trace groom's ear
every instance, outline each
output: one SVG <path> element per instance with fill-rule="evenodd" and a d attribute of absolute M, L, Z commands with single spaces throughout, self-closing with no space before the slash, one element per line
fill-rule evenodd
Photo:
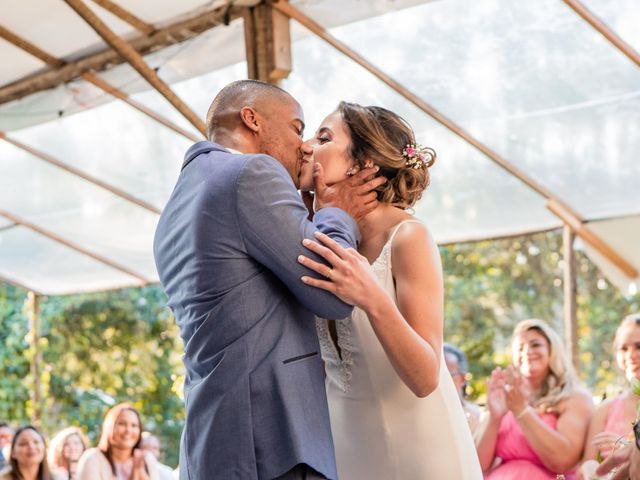
<path fill-rule="evenodd" d="M 240 110 L 240 117 L 243 124 L 250 130 L 255 134 L 260 130 L 260 124 L 257 113 L 252 107 L 246 106 Z"/>

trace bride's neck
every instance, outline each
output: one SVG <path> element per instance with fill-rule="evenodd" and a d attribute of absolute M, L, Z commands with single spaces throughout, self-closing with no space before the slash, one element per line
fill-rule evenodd
<path fill-rule="evenodd" d="M 363 243 L 370 239 L 379 235 L 393 225 L 399 222 L 403 215 L 403 211 L 397 208 L 387 204 L 379 204 L 374 210 L 358 221 L 358 225 L 361 235 Z"/>
<path fill-rule="evenodd" d="M 381 221 L 388 206 L 379 204 L 374 210 L 359 220 L 358 225 L 360 232 L 363 241 L 379 233 Z"/>

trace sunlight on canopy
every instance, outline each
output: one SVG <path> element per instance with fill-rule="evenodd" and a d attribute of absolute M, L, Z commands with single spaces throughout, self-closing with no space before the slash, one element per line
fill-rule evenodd
<path fill-rule="evenodd" d="M 291 1 L 345 43 L 456 124 L 567 203 L 627 260 L 640 268 L 637 245 L 640 240 L 640 180 L 640 69 L 560 0 L 517 2 L 506 0 L 462 0 L 349 2 Z M 0 209 L 39 226 L 57 238 L 40 234 L 0 215 L 0 276 L 47 294 L 100 290 L 157 281 L 151 248 L 157 214 L 48 163 L 7 142 L 0 142 Z M 298 99 L 305 110 L 306 138 L 310 138 L 324 117 L 342 100 L 385 107 L 402 115 L 414 128 L 418 141 L 435 149 L 439 156 L 431 172 L 431 186 L 414 210 L 440 243 L 485 239 L 558 228 L 563 222 L 544 207 L 546 199 L 365 70 L 292 21 L 292 72 L 282 85 Z M 0 106 L 0 128 L 12 139 L 43 152 L 161 210 L 173 189 L 185 152 L 192 142 L 83 80 L 74 81 Z M 144 58 L 201 119 L 214 96 L 225 84 L 247 76 L 242 18 L 148 55 Z M 127 64 L 121 64 L 97 75 L 197 137 L 199 132 Z M 640 9 L 636 0 L 584 0 L 585 4 L 636 50 L 640 49 Z M 212 6 L 211 2 L 192 0 L 179 4 L 165 0 L 130 4 L 135 13 L 155 25 Z M 22 32 L 54 56 L 70 61 L 81 53 L 63 36 L 54 36 L 51 28 L 38 32 L 37 23 Z M 36 72 L 44 64 L 0 39 L 0 51 L 17 66 L 0 74 L 2 85 Z M 49 0 L 39 6 L 53 24 L 81 24 L 77 44 L 93 50 L 100 38 L 69 11 L 61 11 Z M 587 247 L 587 251 L 619 287 L 628 289 L 631 281 Z M 127 39 L 135 30 L 109 13 L 100 11 L 108 25 Z M 25 26 L 24 9 L 2 7 L 12 12 L 6 19 Z M 108 261 L 100 261 L 58 240 L 74 243 Z"/>

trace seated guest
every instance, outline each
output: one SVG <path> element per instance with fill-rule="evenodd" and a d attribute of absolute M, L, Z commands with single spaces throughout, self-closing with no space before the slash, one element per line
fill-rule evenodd
<path fill-rule="evenodd" d="M 505 370 L 498 368 L 494 370 L 488 383 L 487 396 L 487 412 L 478 429 L 477 446 L 480 461 L 487 480 L 507 480 L 516 479 L 537 480 L 556 479 L 556 474 L 566 474 L 566 479 L 575 478 L 571 473 L 580 458 L 593 406 L 589 395 L 577 388 L 577 380 L 572 367 L 564 353 L 561 341 L 557 333 L 541 320 L 525 320 L 516 326 L 512 341 L 513 363 Z"/>
<path fill-rule="evenodd" d="M 29 425 L 18 429 L 13 438 L 11 444 L 9 466 L 0 473 L 0 480 L 62 480 L 60 477 L 51 473 L 48 466 L 46 456 L 46 446 L 45 439 L 35 427 Z"/>
<path fill-rule="evenodd" d="M 111 408 L 107 413 L 103 422 L 101 435 L 97 448 L 88 449 L 80 459 L 77 470 L 77 480 L 159 480 L 156 461 L 152 454 L 144 454 L 140 448 L 142 426 L 138 411 L 128 403 L 121 403 Z"/>
<path fill-rule="evenodd" d="M 56 434 L 50 443 L 49 452 L 49 465 L 52 471 L 59 474 L 63 478 L 70 480 L 75 480 L 78 461 L 81 456 L 88 446 L 88 442 L 79 428 L 75 427 L 69 427 Z"/>
<path fill-rule="evenodd" d="M 583 458 L 583 464 L 577 477 L 587 479 L 595 476 L 598 454 L 603 459 L 610 455 L 615 446 L 621 446 L 621 440 L 625 440 L 632 436 L 632 425 L 636 418 L 639 397 L 628 386 L 620 395 L 602 402 L 596 409 L 589 426 Z M 617 364 L 629 382 L 640 379 L 640 314 L 628 316 L 622 321 L 615 334 L 614 347 Z"/>
<path fill-rule="evenodd" d="M 161 463 L 161 457 L 162 451 L 160 439 L 156 436 L 149 432 L 142 432 L 141 448 L 142 450 L 151 454 L 155 457 L 158 462 L 158 469 L 160 480 L 172 480 L 175 478 L 173 470 L 168 466 Z"/>
<path fill-rule="evenodd" d="M 465 354 L 458 348 L 450 344 L 443 344 L 445 362 L 459 395 L 461 403 L 471 430 L 473 435 L 478 425 L 480 417 L 480 410 L 478 406 L 466 398 L 466 378 L 468 371 L 468 363 Z"/>
<path fill-rule="evenodd" d="M 0 471 L 8 464 L 8 454 L 13 436 L 13 431 L 6 422 L 0 421 Z"/>

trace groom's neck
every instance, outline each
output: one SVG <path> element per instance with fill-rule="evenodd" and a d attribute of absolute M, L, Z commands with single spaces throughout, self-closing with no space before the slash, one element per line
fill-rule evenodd
<path fill-rule="evenodd" d="M 235 150 L 244 154 L 255 153 L 260 153 L 258 148 L 252 138 L 247 138 L 244 134 L 233 132 L 226 132 L 212 135 L 211 141 L 229 149 Z"/>

